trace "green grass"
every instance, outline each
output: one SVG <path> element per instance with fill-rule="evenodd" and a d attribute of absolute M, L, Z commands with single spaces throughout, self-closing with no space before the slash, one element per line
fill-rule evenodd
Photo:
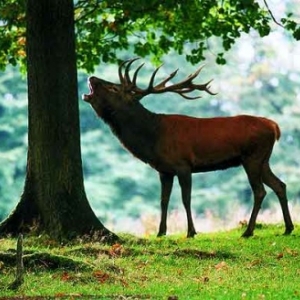
<path fill-rule="evenodd" d="M 7 287 L 14 280 L 15 268 L 7 258 L 16 246 L 16 239 L 0 239 L 0 297 L 27 296 L 41 296 L 68 299 L 86 298 L 101 299 L 261 299 L 300 299 L 300 239 L 296 229 L 294 234 L 290 236 L 281 235 L 284 230 L 282 226 L 268 226 L 264 225 L 256 229 L 254 238 L 245 239 L 240 237 L 242 230 L 238 229 L 231 231 L 197 235 L 195 239 L 186 239 L 183 235 L 141 239 L 130 236 L 121 236 L 124 242 L 112 246 L 99 243 L 87 243 L 79 241 L 66 245 L 59 245 L 44 237 L 24 237 L 25 282 L 14 292 Z"/>

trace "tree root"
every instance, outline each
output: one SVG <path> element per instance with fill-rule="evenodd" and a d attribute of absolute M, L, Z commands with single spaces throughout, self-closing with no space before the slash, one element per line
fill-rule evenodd
<path fill-rule="evenodd" d="M 83 262 L 74 260 L 70 258 L 63 256 L 50 254 L 45 252 L 35 252 L 25 251 L 23 257 L 23 262 L 26 269 L 34 268 L 36 271 L 36 268 L 44 268 L 49 270 L 62 269 L 74 270 L 83 269 L 92 269 L 93 266 Z M 16 264 L 16 253 L 10 252 L 0 252 L 0 261 L 4 262 L 4 267 L 14 267 Z"/>

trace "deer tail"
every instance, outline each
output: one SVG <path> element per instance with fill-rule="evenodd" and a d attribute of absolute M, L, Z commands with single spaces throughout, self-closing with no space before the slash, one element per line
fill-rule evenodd
<path fill-rule="evenodd" d="M 281 132 L 278 124 L 274 122 L 275 129 L 274 127 L 275 131 L 275 136 L 276 140 L 280 140 L 279 139 L 281 135 Z"/>

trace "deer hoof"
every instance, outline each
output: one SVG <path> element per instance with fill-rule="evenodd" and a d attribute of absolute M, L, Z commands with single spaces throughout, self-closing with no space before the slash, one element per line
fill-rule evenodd
<path fill-rule="evenodd" d="M 290 235 L 292 232 L 294 228 L 295 227 L 290 227 L 292 228 L 286 228 L 285 233 L 284 231 L 284 235 Z"/>
<path fill-rule="evenodd" d="M 197 234 L 194 230 L 193 232 L 188 232 L 187 237 L 188 238 L 192 238 Z"/>
<path fill-rule="evenodd" d="M 249 238 L 249 237 L 253 236 L 253 232 L 245 231 L 242 235 L 241 237 L 245 238 Z"/>
<path fill-rule="evenodd" d="M 160 231 L 157 235 L 157 237 L 161 237 L 166 236 L 166 232 L 161 233 Z"/>

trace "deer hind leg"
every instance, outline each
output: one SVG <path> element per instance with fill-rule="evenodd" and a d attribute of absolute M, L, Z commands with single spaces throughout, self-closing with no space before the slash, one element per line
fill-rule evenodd
<path fill-rule="evenodd" d="M 248 237 L 253 235 L 253 233 L 258 213 L 261 207 L 262 202 L 266 194 L 262 179 L 262 163 L 258 163 L 257 161 L 253 160 L 243 164 L 243 165 L 248 177 L 250 185 L 254 195 L 254 203 L 251 215 L 248 224 L 246 231 L 243 233 L 242 237 Z"/>
<path fill-rule="evenodd" d="M 181 188 L 182 198 L 183 204 L 185 208 L 187 216 L 187 222 L 188 228 L 187 233 L 187 237 L 194 237 L 195 234 L 196 236 L 196 231 L 194 227 L 191 211 L 191 196 L 192 176 L 190 170 L 186 171 L 188 170 L 180 172 L 176 175 L 178 175 L 179 184 Z"/>
<path fill-rule="evenodd" d="M 293 231 L 294 227 L 291 218 L 288 206 L 288 201 L 286 193 L 286 187 L 285 183 L 275 176 L 273 172 L 272 172 L 268 163 L 265 163 L 263 167 L 262 179 L 264 183 L 268 186 L 274 191 L 278 198 L 280 203 L 283 214 L 285 225 L 285 233 L 283 234 L 289 234 Z"/>
<path fill-rule="evenodd" d="M 159 229 L 159 231 L 157 235 L 158 237 L 161 236 L 166 235 L 167 229 L 167 213 L 169 201 L 173 185 L 173 183 L 174 175 L 162 173 L 159 173 L 160 177 L 161 187 L 161 219 Z"/>

